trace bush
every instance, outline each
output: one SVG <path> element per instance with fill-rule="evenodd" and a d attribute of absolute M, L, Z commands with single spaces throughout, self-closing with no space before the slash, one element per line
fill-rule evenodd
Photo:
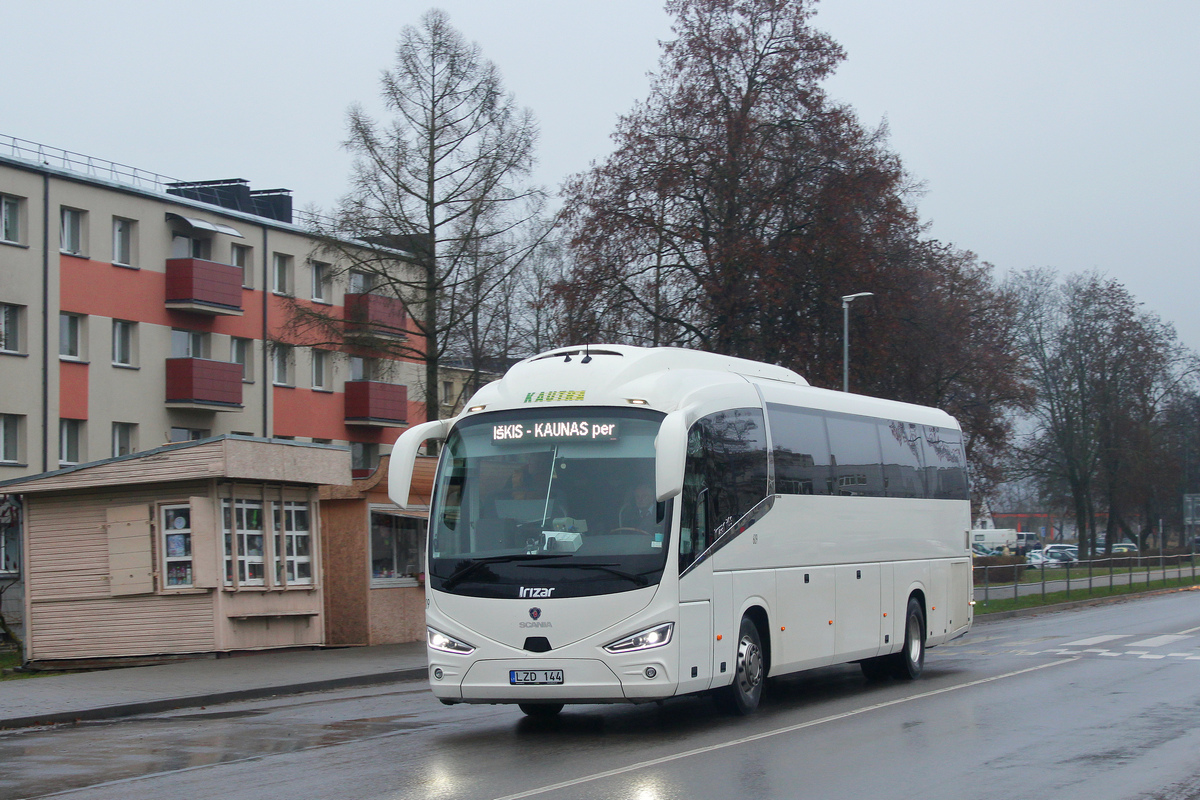
<path fill-rule="evenodd" d="M 985 584 L 985 572 L 987 583 L 1010 583 L 1015 580 L 1019 580 L 1024 570 L 1025 560 L 1023 556 L 1000 556 L 978 557 L 974 558 L 974 585 L 981 585 Z"/>

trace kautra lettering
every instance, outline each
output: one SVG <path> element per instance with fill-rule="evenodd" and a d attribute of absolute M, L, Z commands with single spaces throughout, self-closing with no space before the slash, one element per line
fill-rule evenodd
<path fill-rule="evenodd" d="M 564 391 L 534 392 L 528 392 L 524 400 L 525 403 L 541 402 L 576 402 L 585 400 L 585 390 L 562 390 Z"/>

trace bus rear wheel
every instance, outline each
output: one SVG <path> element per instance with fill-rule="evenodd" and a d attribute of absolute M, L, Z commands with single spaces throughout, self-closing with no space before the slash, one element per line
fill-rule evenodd
<path fill-rule="evenodd" d="M 756 624 L 748 617 L 743 617 L 741 621 L 733 682 L 720 690 L 719 697 L 725 707 L 739 715 L 747 715 L 756 710 L 760 702 L 765 676 L 765 662 L 761 640 L 761 635 Z"/>
<path fill-rule="evenodd" d="M 903 649 L 892 656 L 892 673 L 895 678 L 910 680 L 918 678 L 922 672 L 925 653 L 925 616 L 920 601 L 915 597 L 910 597 L 907 608 Z"/>
<path fill-rule="evenodd" d="M 525 715 L 535 718 L 550 718 L 559 714 L 565 705 L 561 703 L 519 703 L 519 708 Z"/>

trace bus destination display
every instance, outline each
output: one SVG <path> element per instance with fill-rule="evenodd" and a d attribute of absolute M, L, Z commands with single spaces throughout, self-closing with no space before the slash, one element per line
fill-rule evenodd
<path fill-rule="evenodd" d="M 509 442 L 568 441 L 615 441 L 619 439 L 618 422 L 581 419 L 569 420 L 558 419 L 550 421 L 519 422 L 493 425 L 492 442 L 497 443 Z"/>

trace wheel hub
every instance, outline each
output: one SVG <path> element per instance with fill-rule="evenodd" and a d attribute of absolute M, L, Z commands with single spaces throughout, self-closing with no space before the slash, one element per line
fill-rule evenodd
<path fill-rule="evenodd" d="M 739 685 L 743 692 L 749 692 L 759 685 L 762 679 L 762 657 L 761 650 L 751 638 L 747 637 L 740 641 L 738 655 L 738 679 Z"/>

